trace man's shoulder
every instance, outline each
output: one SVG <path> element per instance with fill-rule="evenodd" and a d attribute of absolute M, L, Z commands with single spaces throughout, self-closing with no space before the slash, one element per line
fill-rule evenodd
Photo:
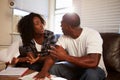
<path fill-rule="evenodd" d="M 93 28 L 85 27 L 83 27 L 83 30 L 90 31 L 92 31 L 99 32 Z"/>
<path fill-rule="evenodd" d="M 96 30 L 92 28 L 86 27 L 84 27 L 83 30 L 83 32 L 90 34 L 98 34 L 100 33 Z"/>

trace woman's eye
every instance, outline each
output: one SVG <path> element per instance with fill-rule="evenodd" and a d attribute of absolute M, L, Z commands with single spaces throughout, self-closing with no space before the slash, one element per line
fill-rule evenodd
<path fill-rule="evenodd" d="M 36 21 L 35 25 L 39 25 L 41 23 L 37 22 Z"/>

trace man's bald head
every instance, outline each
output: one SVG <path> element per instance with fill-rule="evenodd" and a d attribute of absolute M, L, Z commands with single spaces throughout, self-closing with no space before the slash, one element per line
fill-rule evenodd
<path fill-rule="evenodd" d="M 65 23 L 66 23 L 73 27 L 78 27 L 80 24 L 80 18 L 78 14 L 74 13 L 66 13 L 63 17 L 62 21 Z"/>

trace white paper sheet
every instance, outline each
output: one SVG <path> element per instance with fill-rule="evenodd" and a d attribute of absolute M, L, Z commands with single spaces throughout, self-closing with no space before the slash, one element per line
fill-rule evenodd
<path fill-rule="evenodd" d="M 33 77 L 39 72 L 35 72 L 33 73 L 32 73 L 28 75 L 21 77 L 18 79 L 25 80 L 34 80 Z M 61 77 L 57 77 L 54 75 L 49 75 L 52 77 L 50 78 L 45 77 L 44 80 L 68 80 L 66 79 Z"/>
<path fill-rule="evenodd" d="M 0 74 L 1 75 L 21 75 L 29 69 L 27 68 L 20 68 L 12 67 L 8 67 L 8 68 L 1 71 Z"/>

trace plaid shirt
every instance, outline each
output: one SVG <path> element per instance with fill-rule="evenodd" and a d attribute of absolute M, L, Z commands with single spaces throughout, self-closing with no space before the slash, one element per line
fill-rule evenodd
<path fill-rule="evenodd" d="M 42 44 L 41 52 L 38 52 L 35 46 L 35 43 L 33 39 L 32 41 L 31 39 L 30 46 L 22 46 L 19 48 L 20 54 L 19 58 L 20 57 L 25 57 L 28 52 L 31 52 L 35 55 L 33 56 L 37 56 L 37 54 L 40 54 L 42 56 L 49 54 L 48 51 L 49 48 L 50 50 L 50 45 L 55 45 L 55 41 L 56 43 L 55 38 L 55 37 L 53 33 L 53 32 L 46 30 L 45 31 L 44 36 L 44 40 Z"/>

